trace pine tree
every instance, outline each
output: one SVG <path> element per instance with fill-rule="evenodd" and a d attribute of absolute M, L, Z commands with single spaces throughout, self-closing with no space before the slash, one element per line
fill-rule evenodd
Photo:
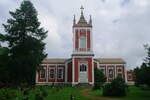
<path fill-rule="evenodd" d="M 47 55 L 44 51 L 45 47 L 45 43 L 43 41 L 46 37 L 47 31 L 40 27 L 40 22 L 38 21 L 37 12 L 33 5 L 30 1 L 26 0 L 24 0 L 21 4 L 21 6 L 13 12 L 11 10 L 10 14 L 12 17 L 7 20 L 7 24 L 3 24 L 3 26 L 4 26 L 7 38 L 9 50 L 10 51 L 9 54 L 10 59 L 9 62 L 9 67 L 11 70 L 11 76 L 14 81 L 15 84 L 19 84 L 22 82 L 26 82 L 29 84 L 33 84 L 35 81 L 35 76 L 37 67 L 41 62 Z"/>
<path fill-rule="evenodd" d="M 147 55 L 142 64 L 138 69 L 138 67 L 134 69 L 135 74 L 136 76 L 135 82 L 137 86 L 145 84 L 149 86 L 150 88 L 150 73 L 149 75 L 150 71 L 150 49 L 149 45 L 146 45 L 144 46 L 147 52 Z"/>

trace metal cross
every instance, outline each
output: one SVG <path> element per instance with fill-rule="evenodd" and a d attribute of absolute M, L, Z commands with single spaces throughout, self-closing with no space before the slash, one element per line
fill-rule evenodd
<path fill-rule="evenodd" d="M 82 12 L 84 9 L 82 5 L 80 9 L 81 9 Z"/>

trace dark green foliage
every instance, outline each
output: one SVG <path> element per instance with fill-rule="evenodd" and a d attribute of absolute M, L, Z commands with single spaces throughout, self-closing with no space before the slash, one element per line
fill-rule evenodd
<path fill-rule="evenodd" d="M 38 20 L 37 15 L 38 15 L 36 10 L 33 6 L 33 5 L 30 1 L 24 0 L 21 4 L 20 8 L 18 10 L 17 8 L 15 12 L 10 12 L 10 15 L 13 17 L 8 19 L 6 24 L 3 24 L 4 27 L 7 34 L 4 36 L 5 35 L 0 35 L 1 39 L 2 37 L 1 41 L 4 41 L 8 43 L 9 50 L 8 55 L 9 53 L 9 58 L 7 59 L 8 63 L 4 66 L 9 69 L 10 78 L 12 84 L 13 82 L 13 85 L 20 85 L 20 84 L 25 82 L 30 85 L 32 85 L 35 83 L 35 79 L 36 71 L 37 67 L 46 56 L 47 54 L 46 55 L 44 51 L 45 47 L 45 43 L 41 42 L 46 38 L 46 35 L 47 31 L 40 27 L 40 23 Z"/>
<path fill-rule="evenodd" d="M 102 71 L 98 70 L 100 69 L 94 68 L 94 87 L 93 88 L 94 90 L 99 89 L 101 88 L 106 80 L 106 78 Z"/>
<path fill-rule="evenodd" d="M 118 77 L 115 79 L 110 83 L 108 83 L 104 86 L 103 91 L 103 95 L 106 96 L 125 96 L 127 92 L 127 85 L 126 85 L 124 80 L 120 77 Z"/>
<path fill-rule="evenodd" d="M 38 92 L 35 96 L 35 100 L 43 100 L 43 98 Z"/>
<path fill-rule="evenodd" d="M 145 45 L 145 49 L 147 50 L 147 55 L 144 61 L 141 66 L 134 69 L 135 74 L 136 76 L 135 85 L 137 86 L 145 84 L 149 86 L 150 88 L 150 47 L 147 45 Z"/>
<path fill-rule="evenodd" d="M 5 86 L 5 85 L 9 83 L 10 78 L 9 73 L 9 68 L 7 67 L 8 65 L 8 60 L 9 56 L 8 58 L 9 49 L 5 47 L 0 47 L 0 74 L 1 72 L 0 77 L 0 88 Z"/>
<path fill-rule="evenodd" d="M 16 91 L 13 91 L 9 89 L 1 89 L 0 94 L 0 100 L 7 100 L 16 98 L 17 96 L 15 92 Z"/>

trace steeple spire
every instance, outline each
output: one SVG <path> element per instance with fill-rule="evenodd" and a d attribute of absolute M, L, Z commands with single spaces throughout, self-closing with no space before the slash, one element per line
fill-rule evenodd
<path fill-rule="evenodd" d="M 81 14 L 80 18 L 78 22 L 78 24 L 87 24 L 87 22 L 84 17 L 83 12 L 84 9 L 82 5 L 80 9 L 81 9 Z"/>

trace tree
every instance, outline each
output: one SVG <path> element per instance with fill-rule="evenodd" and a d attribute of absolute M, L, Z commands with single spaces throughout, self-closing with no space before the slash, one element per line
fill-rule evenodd
<path fill-rule="evenodd" d="M 32 84 L 34 84 L 35 80 L 36 71 L 37 67 L 41 62 L 47 55 L 44 51 L 45 47 L 45 43 L 42 41 L 46 38 L 47 34 L 46 36 L 47 31 L 40 27 L 40 23 L 38 20 L 37 15 L 38 15 L 36 10 L 31 2 L 27 0 L 24 0 L 19 8 L 15 10 L 15 12 L 10 11 L 10 15 L 13 17 L 8 19 L 6 24 L 3 24 L 6 33 L 8 34 L 4 35 L 7 37 L 6 40 L 8 42 L 9 52 L 9 65 L 8 65 L 10 70 L 12 81 L 14 80 L 13 84 L 14 82 L 17 86 L 18 85 L 23 82 L 26 82 L 31 85 Z"/>
<path fill-rule="evenodd" d="M 106 80 L 106 78 L 102 71 L 98 70 L 100 69 L 94 68 L 94 88 L 92 89 L 100 89 L 103 85 Z"/>
<path fill-rule="evenodd" d="M 150 87 L 150 73 L 149 75 L 150 71 L 150 47 L 147 45 L 144 46 L 147 52 L 147 55 L 143 62 L 141 66 L 134 69 L 135 75 L 136 75 L 136 79 L 135 82 L 137 86 L 140 85 L 146 84 L 147 85 Z"/>
<path fill-rule="evenodd" d="M 9 56 L 8 58 L 8 52 L 9 52 L 8 48 L 4 47 L 1 47 L 0 45 L 0 74 L 1 72 L 0 79 L 0 88 L 3 87 L 8 83 L 9 79 L 9 70 L 7 64 L 8 64 L 8 60 Z"/>

